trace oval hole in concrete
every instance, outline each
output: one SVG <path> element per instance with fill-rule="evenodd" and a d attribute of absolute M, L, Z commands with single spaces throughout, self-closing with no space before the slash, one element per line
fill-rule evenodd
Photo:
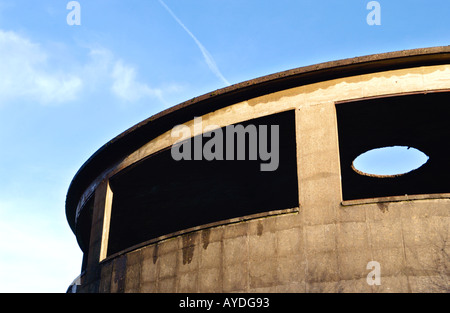
<path fill-rule="evenodd" d="M 412 147 L 400 146 L 392 146 L 390 147 L 384 147 L 370 150 L 358 156 L 352 163 L 352 168 L 359 174 L 368 176 L 385 177 L 393 177 L 403 175 L 421 167 L 428 161 L 429 157 L 421 151 Z"/>

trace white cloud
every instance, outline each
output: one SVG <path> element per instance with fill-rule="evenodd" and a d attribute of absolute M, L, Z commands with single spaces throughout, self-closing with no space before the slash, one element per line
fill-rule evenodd
<path fill-rule="evenodd" d="M 100 88 L 104 88 L 106 82 L 108 86 L 108 90 L 116 97 L 125 102 L 132 102 L 140 100 L 147 97 L 157 98 L 164 103 L 163 93 L 168 92 L 175 92 L 180 89 L 175 85 L 164 88 L 152 88 L 149 85 L 138 80 L 137 68 L 127 64 L 125 64 L 123 60 L 116 58 L 110 50 L 96 47 L 91 49 L 89 53 L 90 61 L 84 66 L 83 73 L 84 80 L 89 81 L 89 89 L 94 90 Z"/>
<path fill-rule="evenodd" d="M 81 89 L 83 84 L 82 80 L 79 76 L 61 71 L 55 71 L 49 70 L 48 61 L 48 54 L 37 44 L 13 32 L 0 30 L 0 103 L 17 99 L 31 99 L 44 104 L 64 102 L 74 100 Z"/>
<path fill-rule="evenodd" d="M 155 98 L 164 103 L 163 94 L 167 92 L 173 92 L 174 88 L 170 87 L 164 88 L 153 88 L 137 79 L 137 68 L 127 64 L 122 60 L 118 58 L 109 50 L 102 47 L 91 48 L 88 53 L 88 61 L 80 64 L 71 64 L 69 68 L 62 68 L 70 65 L 57 65 L 56 59 L 49 50 L 23 36 L 11 31 L 0 30 L 0 105 L 15 100 L 29 100 L 44 104 L 57 104 L 76 100 L 83 94 L 88 94 L 96 92 L 110 92 L 120 100 L 128 103 L 138 101 L 145 98 Z"/>
<path fill-rule="evenodd" d="M 123 100 L 133 102 L 145 97 L 154 97 L 158 98 L 163 101 L 161 89 L 151 88 L 147 85 L 139 82 L 136 79 L 136 69 L 128 65 L 124 65 L 122 61 L 120 60 L 115 62 L 112 72 L 113 83 L 111 89 L 114 94 Z"/>

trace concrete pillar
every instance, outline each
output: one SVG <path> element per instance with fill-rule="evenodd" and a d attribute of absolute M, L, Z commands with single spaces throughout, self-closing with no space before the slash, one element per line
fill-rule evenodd
<path fill-rule="evenodd" d="M 107 245 L 109 233 L 109 226 L 112 201 L 112 192 L 108 180 L 104 180 L 98 187 L 95 192 L 94 206 L 91 231 L 88 257 L 85 282 L 83 291 L 88 292 L 98 292 L 99 288 L 101 269 L 99 263 L 106 258 L 107 250 Z"/>

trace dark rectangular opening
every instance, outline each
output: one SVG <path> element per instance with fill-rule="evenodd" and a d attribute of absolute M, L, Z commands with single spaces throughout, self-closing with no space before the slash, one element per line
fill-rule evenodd
<path fill-rule="evenodd" d="M 449 119 L 450 115 L 450 92 L 443 92 L 413 94 L 393 96 L 340 103 L 336 105 L 339 137 L 343 200 L 350 200 L 410 195 L 437 194 L 449 193 L 450 189 L 447 182 L 450 174 L 450 135 Z M 426 154 L 429 158 L 428 162 L 417 169 L 396 177 L 373 177 L 362 175 L 352 169 L 352 164 L 356 157 L 369 150 L 392 146 L 402 146 L 415 148 Z"/>
<path fill-rule="evenodd" d="M 114 176 L 110 181 L 113 194 L 113 200 L 108 248 L 108 256 L 133 246 L 167 234 L 202 225 L 265 212 L 298 207 L 298 192 L 296 150 L 295 111 L 289 111 L 247 121 L 239 124 L 243 126 L 254 125 L 258 129 L 267 124 L 268 134 L 267 139 L 268 151 L 274 148 L 271 144 L 271 125 L 278 125 L 279 135 L 277 139 L 279 144 L 278 163 L 277 169 L 272 171 L 261 171 L 261 164 L 268 163 L 259 156 L 256 160 L 250 159 L 247 152 L 245 160 L 185 160 L 175 161 L 171 154 L 171 149 L 164 150 L 151 156 Z M 222 128 L 222 132 L 226 143 L 226 129 Z M 245 146 L 248 152 L 249 140 L 245 140 Z M 204 137 L 203 148 L 209 140 Z M 195 139 L 190 141 L 193 150 Z M 225 146 L 223 155 L 227 155 Z M 235 153 L 237 148 L 235 139 Z"/>

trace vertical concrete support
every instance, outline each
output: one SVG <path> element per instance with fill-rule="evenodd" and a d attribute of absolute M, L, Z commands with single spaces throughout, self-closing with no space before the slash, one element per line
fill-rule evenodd
<path fill-rule="evenodd" d="M 93 215 L 88 258 L 86 284 L 86 289 L 83 291 L 90 292 L 99 292 L 99 286 L 101 271 L 99 264 L 102 260 L 106 258 L 110 218 L 112 202 L 112 192 L 109 185 L 109 181 L 105 180 L 98 187 L 95 192 L 94 208 Z"/>
<path fill-rule="evenodd" d="M 339 206 L 341 200 L 340 183 L 340 175 L 338 145 L 335 108 L 333 102 L 327 102 L 322 104 L 304 107 L 300 108 L 297 117 L 297 131 L 298 141 L 297 145 L 299 180 L 299 191 L 301 207 L 310 208 L 304 212 L 305 224 L 308 226 L 331 224 L 336 222 Z"/>
<path fill-rule="evenodd" d="M 102 237 L 100 253 L 99 262 L 103 261 L 107 257 L 108 245 L 110 227 L 111 213 L 113 195 L 109 182 L 109 180 L 106 184 L 106 193 L 104 203 L 104 205 L 100 207 L 104 207 L 103 218 Z"/>
<path fill-rule="evenodd" d="M 297 119 L 298 153 L 298 164 L 302 179 L 299 179 L 300 201 L 303 212 L 304 231 L 306 259 L 306 281 L 307 291 L 329 291 L 333 292 L 339 277 L 339 269 L 336 238 L 337 234 L 336 224 L 340 200 L 340 178 L 337 137 L 335 110 L 333 102 L 327 102 L 317 105 L 313 105 L 300 108 Z"/>

